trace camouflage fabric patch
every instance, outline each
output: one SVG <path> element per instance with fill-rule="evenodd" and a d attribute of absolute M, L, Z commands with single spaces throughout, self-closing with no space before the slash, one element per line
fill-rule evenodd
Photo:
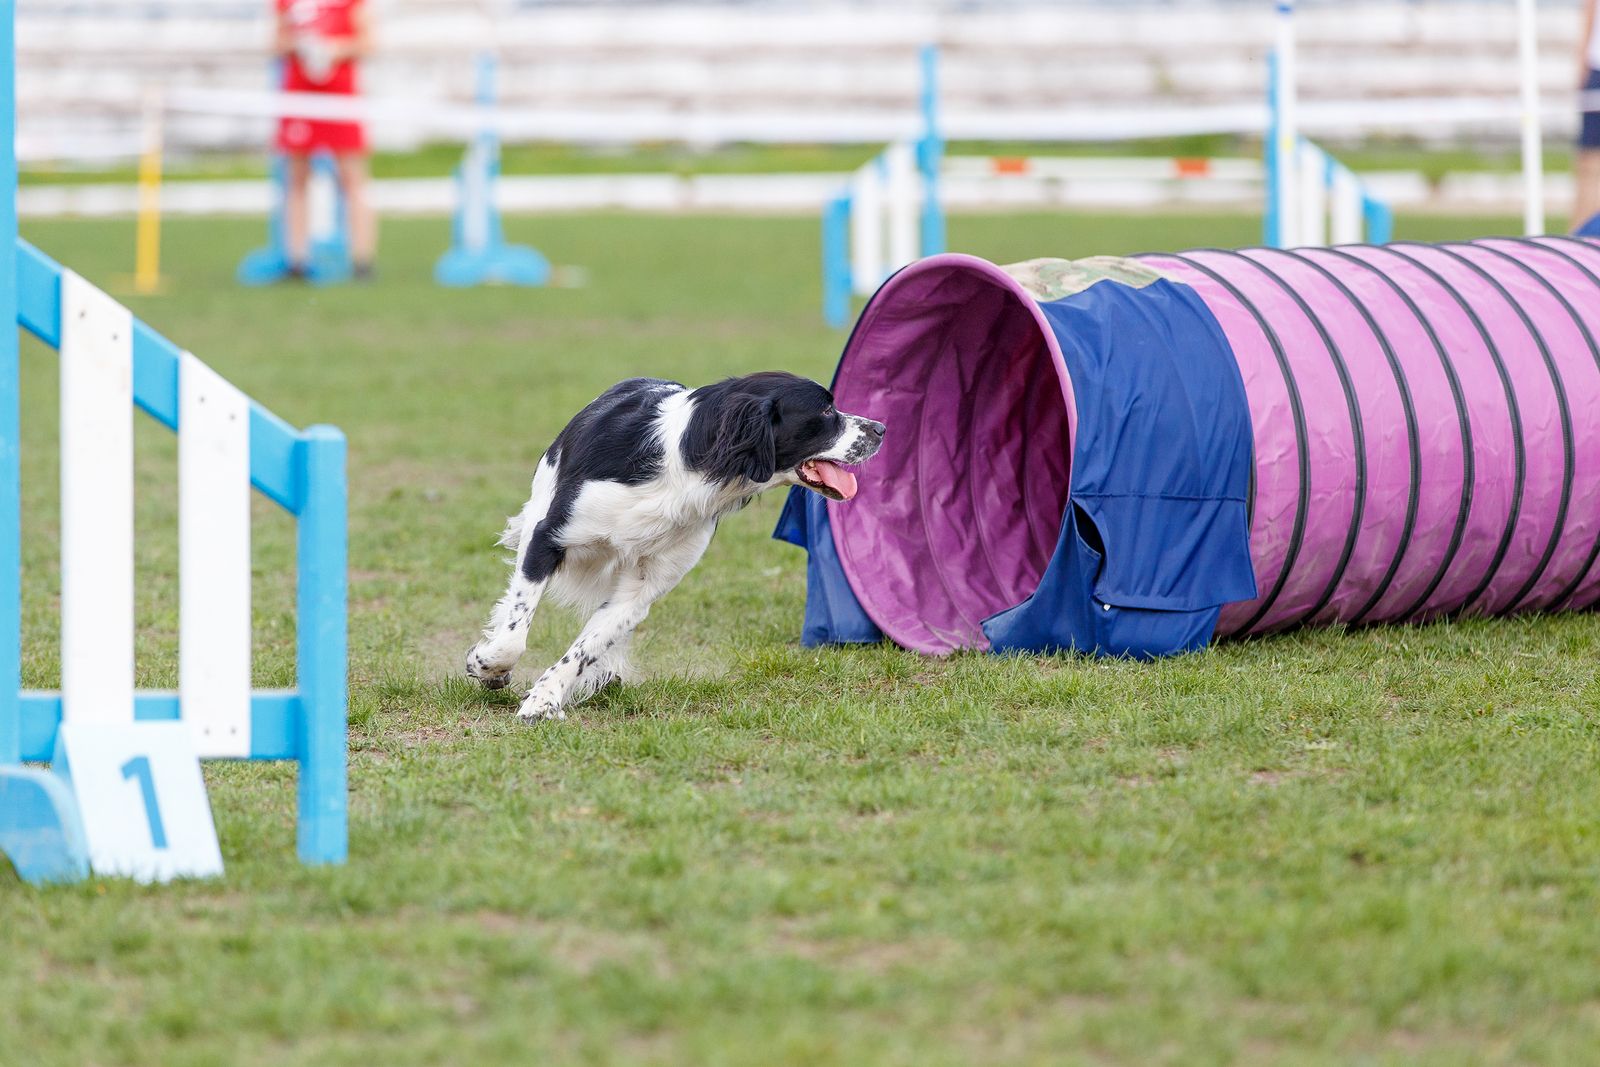
<path fill-rule="evenodd" d="M 1096 256 L 1078 260 L 1040 258 L 1003 266 L 1002 270 L 1009 274 L 1037 301 L 1044 302 L 1055 300 L 1080 292 L 1096 282 L 1107 279 L 1136 288 L 1142 288 L 1162 279 L 1164 275 L 1135 259 L 1110 256 Z"/>

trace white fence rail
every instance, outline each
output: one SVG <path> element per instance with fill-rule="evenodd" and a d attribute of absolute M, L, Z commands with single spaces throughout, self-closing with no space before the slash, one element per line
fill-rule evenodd
<path fill-rule="evenodd" d="M 969 11 L 816 5 L 743 7 L 673 4 L 646 7 L 477 5 L 398 0 L 379 6 L 378 51 L 365 74 L 366 89 L 375 96 L 467 103 L 473 96 L 474 55 L 491 46 L 502 60 L 501 98 L 510 108 L 564 114 L 669 115 L 681 124 L 703 115 L 792 115 L 823 119 L 822 132 L 793 133 L 827 140 L 826 127 L 914 112 L 920 78 L 913 54 L 926 41 L 941 46 L 947 128 L 951 137 L 1019 137 L 1051 121 L 1092 134 L 1094 114 L 1111 110 L 1252 107 L 1260 100 L 1261 57 L 1271 38 L 1271 5 L 1006 5 Z M 114 145 L 133 146 L 141 88 L 154 79 L 183 91 L 257 93 L 263 81 L 269 35 L 268 4 L 38 3 L 23 4 L 18 22 L 20 140 L 34 157 L 84 158 Z M 1453 97 L 1468 85 L 1479 98 L 1506 102 L 1512 117 L 1485 120 L 1481 108 L 1418 114 L 1414 126 L 1435 137 L 1471 130 L 1515 138 L 1518 83 L 1514 5 L 1364 0 L 1308 7 L 1301 13 L 1301 68 L 1309 110 L 1322 96 L 1389 99 Z M 167 130 L 173 148 L 255 148 L 267 138 L 266 118 L 191 111 Z M 1571 44 L 1578 30 L 1576 7 L 1546 3 L 1540 7 L 1541 88 L 1559 102 L 1572 89 Z M 402 148 L 430 135 L 425 126 L 396 120 L 374 128 L 378 144 Z M 1573 116 L 1558 107 L 1548 117 L 1553 132 L 1570 131 Z M 888 141 L 881 129 L 851 139 Z"/>

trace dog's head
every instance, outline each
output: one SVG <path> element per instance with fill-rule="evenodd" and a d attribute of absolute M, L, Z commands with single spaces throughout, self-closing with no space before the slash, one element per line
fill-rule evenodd
<path fill-rule="evenodd" d="M 740 477 L 761 485 L 802 485 L 834 500 L 849 500 L 857 491 L 856 477 L 844 467 L 865 462 L 879 451 L 885 430 L 883 423 L 837 411 L 830 392 L 815 382 L 783 372 L 765 372 L 725 381 L 696 391 L 696 414 L 716 425 L 703 456 L 706 472 L 726 482 Z"/>

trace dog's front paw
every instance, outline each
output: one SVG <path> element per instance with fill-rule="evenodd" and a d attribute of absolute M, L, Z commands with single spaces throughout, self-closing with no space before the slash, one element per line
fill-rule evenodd
<path fill-rule="evenodd" d="M 522 721 L 530 723 L 547 720 L 565 720 L 564 701 L 559 687 L 552 683 L 547 672 L 535 685 L 522 702 L 517 715 Z"/>
<path fill-rule="evenodd" d="M 511 671 L 507 669 L 497 669 L 489 665 L 482 656 L 479 645 L 474 645 L 467 653 L 465 659 L 465 669 L 467 676 L 475 680 L 486 689 L 491 690 L 503 689 L 511 682 Z"/>

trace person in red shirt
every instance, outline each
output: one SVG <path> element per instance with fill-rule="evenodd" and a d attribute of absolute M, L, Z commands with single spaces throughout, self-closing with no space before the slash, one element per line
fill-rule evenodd
<path fill-rule="evenodd" d="M 286 237 L 292 276 L 304 277 L 309 256 L 309 226 L 307 202 L 311 155 L 319 150 L 333 153 L 348 212 L 353 269 L 358 278 L 370 277 L 376 246 L 376 222 L 368 194 L 367 141 L 362 123 L 289 117 L 280 118 L 275 147 L 284 154 L 288 165 L 288 186 L 285 204 Z M 276 52 L 282 58 L 284 91 L 356 95 L 358 91 L 358 62 L 370 53 L 370 25 L 365 0 L 274 0 L 276 13 Z"/>

